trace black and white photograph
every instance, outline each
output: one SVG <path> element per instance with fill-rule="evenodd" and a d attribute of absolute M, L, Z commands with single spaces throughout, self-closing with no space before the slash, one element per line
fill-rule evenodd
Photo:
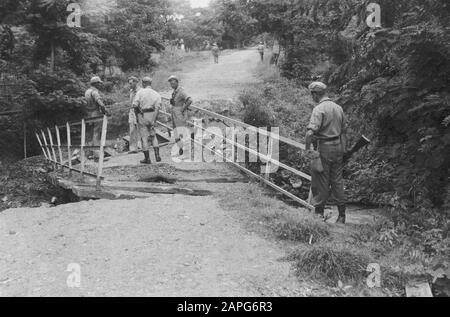
<path fill-rule="evenodd" d="M 282 307 L 302 305 L 301 298 L 405 298 L 450 296 L 450 2 L 446 0 L 0 0 L 0 298 L 31 298 L 147 298 L 167 312 L 193 312 L 202 315 L 232 312 L 280 313 Z"/>

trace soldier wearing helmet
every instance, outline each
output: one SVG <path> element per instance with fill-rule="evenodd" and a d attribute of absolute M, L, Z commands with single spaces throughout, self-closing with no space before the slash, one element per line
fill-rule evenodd
<path fill-rule="evenodd" d="M 312 114 L 310 123 L 307 129 L 306 142 L 306 149 L 313 156 L 321 161 L 323 168 L 320 170 L 312 169 L 312 191 L 313 199 L 312 203 L 315 208 L 316 215 L 323 217 L 326 204 L 331 192 L 338 203 L 339 216 L 337 223 L 345 224 L 346 220 L 346 199 L 343 179 L 344 155 L 346 151 L 346 133 L 347 125 L 345 116 L 342 108 L 330 99 L 327 94 L 327 86 L 321 82 L 313 82 L 309 87 L 313 100 L 318 104 L 314 109 Z M 314 151 L 310 151 L 312 143 L 314 146 Z"/>
<path fill-rule="evenodd" d="M 90 81 L 90 87 L 85 93 L 87 118 L 98 117 L 104 115 L 108 115 L 108 113 L 105 106 L 99 91 L 103 82 L 98 76 L 93 76 Z M 92 141 L 91 141 L 86 144 L 93 146 L 100 146 L 101 128 L 101 122 L 94 122 L 93 125 Z M 93 151 L 94 158 L 99 158 L 98 151 Z"/>
<path fill-rule="evenodd" d="M 161 108 L 162 100 L 161 95 L 151 88 L 152 80 L 149 76 L 142 79 L 142 84 L 143 88 L 138 91 L 133 101 L 133 106 L 136 110 L 137 114 L 137 119 L 140 130 L 140 135 L 142 139 L 142 145 L 144 156 L 144 160 L 140 162 L 143 164 L 151 164 L 149 152 L 149 144 L 148 139 L 151 138 L 156 160 L 157 162 L 161 162 L 158 140 L 157 140 L 155 128 L 159 112 Z"/>
<path fill-rule="evenodd" d="M 188 111 L 189 107 L 193 102 L 192 98 L 185 92 L 184 88 L 179 85 L 179 78 L 175 76 L 170 76 L 168 80 L 173 91 L 172 97 L 170 102 L 172 107 L 171 107 L 173 127 L 177 134 L 177 128 L 188 128 Z M 183 146 L 181 140 L 184 137 L 181 135 L 176 135 L 177 143 L 179 150 L 179 154 L 180 156 L 184 154 Z"/>

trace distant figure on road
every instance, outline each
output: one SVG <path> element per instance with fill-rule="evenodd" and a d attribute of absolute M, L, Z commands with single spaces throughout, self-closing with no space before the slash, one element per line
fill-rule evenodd
<path fill-rule="evenodd" d="M 193 102 L 192 98 L 185 92 L 184 88 L 179 85 L 179 81 L 178 77 L 174 76 L 170 76 L 168 80 L 173 91 L 172 97 L 170 101 L 171 106 L 172 120 L 174 129 L 182 127 L 188 127 L 187 120 L 188 122 L 188 111 L 189 107 Z M 175 134 L 176 141 L 179 149 L 179 154 L 181 157 L 184 153 L 182 142 L 183 135 L 177 135 L 177 131 Z"/>
<path fill-rule="evenodd" d="M 259 53 L 261 58 L 261 62 L 265 61 L 264 60 L 264 57 L 265 47 L 263 43 L 264 42 L 260 42 L 257 48 L 257 49 Z"/>
<path fill-rule="evenodd" d="M 140 162 L 143 164 L 151 164 L 149 152 L 149 143 L 148 139 L 151 138 L 155 154 L 156 161 L 159 162 L 161 161 L 158 142 L 155 129 L 157 119 L 162 103 L 162 99 L 161 95 L 151 88 L 152 80 L 150 77 L 143 77 L 142 82 L 143 88 L 137 92 L 133 102 L 133 106 L 136 110 L 137 114 L 137 121 L 138 121 L 144 154 L 144 160 Z"/>
<path fill-rule="evenodd" d="M 219 46 L 216 44 L 218 43 L 214 43 L 212 47 L 212 52 L 214 59 L 214 61 L 217 65 L 219 62 L 220 49 Z"/>
<path fill-rule="evenodd" d="M 139 128 L 137 120 L 137 114 L 135 108 L 133 107 L 133 103 L 136 95 L 139 89 L 138 85 L 139 79 L 133 76 L 129 78 L 130 96 L 130 106 L 131 108 L 129 114 L 129 133 L 130 137 L 129 144 L 129 154 L 133 154 L 137 153 L 141 147 L 141 140 Z"/>
<path fill-rule="evenodd" d="M 346 220 L 346 198 L 344 188 L 343 174 L 344 162 L 344 155 L 346 151 L 346 119 L 342 108 L 327 97 L 327 86 L 321 82 L 313 82 L 309 87 L 314 101 L 318 104 L 313 111 L 310 123 L 307 129 L 306 142 L 306 150 L 310 152 L 311 145 L 314 144 L 314 151 L 310 153 L 314 160 L 320 160 L 322 166 L 321 170 L 312 168 L 312 191 L 313 199 L 312 204 L 315 208 L 315 213 L 323 218 L 326 204 L 329 198 L 331 190 L 337 202 L 339 213 L 339 217 L 337 223 L 345 224 Z"/>
<path fill-rule="evenodd" d="M 91 78 L 90 83 L 90 87 L 85 93 L 85 98 L 87 102 L 86 109 L 87 114 L 87 118 L 101 117 L 108 114 L 105 106 L 99 91 L 103 83 L 100 77 L 96 76 Z M 94 146 L 100 146 L 100 141 L 102 125 L 101 122 L 96 122 L 92 124 L 93 126 L 92 138 L 91 141 L 87 142 L 87 145 Z M 99 158 L 99 151 L 88 152 L 93 154 L 94 158 Z"/>

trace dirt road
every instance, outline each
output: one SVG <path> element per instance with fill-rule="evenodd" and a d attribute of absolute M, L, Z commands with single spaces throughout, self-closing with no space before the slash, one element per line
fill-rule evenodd
<path fill-rule="evenodd" d="M 190 95 L 196 100 L 211 100 L 213 99 L 226 100 L 234 99 L 241 89 L 247 85 L 255 82 L 256 80 L 252 74 L 252 70 L 259 61 L 259 54 L 254 50 L 244 50 L 242 51 L 225 51 L 219 60 L 219 64 L 214 64 L 212 58 L 209 62 L 196 66 L 193 70 L 181 75 L 182 84 Z"/>
<path fill-rule="evenodd" d="M 307 295 L 291 271 L 289 264 L 280 260 L 286 255 L 274 242 L 250 232 L 235 213 L 222 207 L 220 203 L 224 193 L 231 188 L 238 190 L 244 186 L 254 186 L 254 192 L 261 190 L 258 186 L 240 183 L 229 184 L 202 182 L 201 177 L 206 174 L 219 176 L 225 173 L 240 176 L 236 171 L 228 171 L 225 164 L 206 164 L 175 163 L 170 158 L 170 151 L 166 147 L 163 159 L 174 167 L 187 173 L 195 173 L 198 179 L 194 186 L 210 190 L 214 193 L 210 196 L 198 197 L 175 195 L 154 195 L 147 199 L 112 201 L 89 201 L 58 206 L 53 208 L 9 209 L 0 214 L 0 295 L 5 296 L 244 296 L 290 296 Z M 241 51 L 222 56 L 220 65 L 208 64 L 182 75 L 184 85 L 197 99 L 220 98 L 227 99 L 235 97 L 239 88 L 255 80 L 250 73 L 257 60 L 255 51 Z M 140 154 L 111 160 L 106 167 L 120 166 L 139 167 Z M 225 199 L 234 200 L 232 195 Z"/>

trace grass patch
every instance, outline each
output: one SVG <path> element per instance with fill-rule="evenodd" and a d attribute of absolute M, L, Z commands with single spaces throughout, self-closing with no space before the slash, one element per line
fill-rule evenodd
<path fill-rule="evenodd" d="M 287 219 L 277 220 L 270 224 L 271 230 L 275 233 L 276 237 L 282 240 L 294 242 L 298 242 L 310 244 L 314 244 L 321 241 L 326 238 L 329 237 L 330 233 L 326 225 L 318 221 L 307 219 L 305 218 L 301 220 L 295 220 Z"/>
<path fill-rule="evenodd" d="M 368 264 L 371 263 L 369 257 L 339 244 L 319 244 L 304 250 L 300 250 L 295 252 L 288 256 L 288 260 L 293 262 L 298 276 L 306 276 L 320 281 L 329 286 L 336 286 L 339 281 L 346 283 L 360 283 L 366 276 L 366 269 Z"/>

